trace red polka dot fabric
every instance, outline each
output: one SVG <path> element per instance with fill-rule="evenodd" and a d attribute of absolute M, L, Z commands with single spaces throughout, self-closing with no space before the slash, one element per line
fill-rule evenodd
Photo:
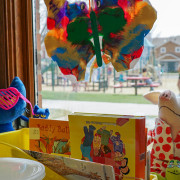
<path fill-rule="evenodd" d="M 162 161 L 162 166 L 165 168 L 167 168 L 167 163 L 163 162 Z"/>
<path fill-rule="evenodd" d="M 180 158 L 180 132 L 179 132 L 175 140 L 174 141 L 174 147 L 175 145 L 174 152 L 175 150 L 174 155 L 174 156 Z"/>
<path fill-rule="evenodd" d="M 160 119 L 156 119 L 157 122 L 155 126 L 155 131 L 154 140 L 158 143 L 154 143 L 153 147 L 155 151 L 154 156 L 159 159 L 162 160 L 169 160 L 170 153 L 171 154 L 173 154 L 173 146 L 171 133 L 171 129 L 169 125 L 165 123 L 162 124 L 162 120 Z"/>
<path fill-rule="evenodd" d="M 165 154 L 164 153 L 160 153 L 158 157 L 160 160 L 165 160 Z"/>
<path fill-rule="evenodd" d="M 168 127 L 166 129 L 166 134 L 171 134 L 171 129 L 172 128 Z"/>
<path fill-rule="evenodd" d="M 157 146 L 156 149 L 156 151 L 160 151 L 160 146 Z"/>
<path fill-rule="evenodd" d="M 159 125 L 156 130 L 157 135 L 158 135 L 162 133 L 162 126 Z"/>
<path fill-rule="evenodd" d="M 171 143 L 172 142 L 172 138 L 170 137 L 168 137 L 167 140 L 168 143 Z"/>
<path fill-rule="evenodd" d="M 158 118 L 157 118 L 155 122 L 155 129 L 149 133 L 148 134 L 148 145 L 152 143 L 153 141 L 153 147 L 151 153 L 151 172 L 155 172 L 159 174 L 164 177 L 165 177 L 165 173 L 167 165 L 169 160 L 176 159 L 180 158 L 180 130 L 176 138 L 173 143 L 171 132 L 171 127 L 165 122 Z"/>
<path fill-rule="evenodd" d="M 164 151 L 165 152 L 169 152 L 171 150 L 171 146 L 168 144 L 164 144 L 162 147 L 162 148 Z"/>
<path fill-rule="evenodd" d="M 164 139 L 163 137 L 159 137 L 158 139 L 159 143 L 163 143 Z"/>

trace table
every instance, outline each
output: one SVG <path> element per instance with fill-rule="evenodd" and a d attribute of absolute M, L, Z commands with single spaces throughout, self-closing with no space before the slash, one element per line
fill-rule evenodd
<path fill-rule="evenodd" d="M 140 80 L 146 80 L 151 78 L 147 77 L 141 77 L 137 76 L 139 77 L 136 77 L 132 76 L 134 77 L 129 76 L 125 78 L 127 81 L 128 84 L 128 80 L 134 80 L 135 84 L 134 86 L 135 90 L 135 95 L 137 95 L 138 84 L 136 83 Z"/>

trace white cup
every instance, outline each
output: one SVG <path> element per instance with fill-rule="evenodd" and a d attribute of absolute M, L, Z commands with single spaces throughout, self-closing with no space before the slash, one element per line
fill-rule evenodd
<path fill-rule="evenodd" d="M 36 161 L 31 160 L 27 159 L 19 158 L 0 158 L 0 180 L 42 180 L 45 176 L 45 169 L 44 165 Z"/>

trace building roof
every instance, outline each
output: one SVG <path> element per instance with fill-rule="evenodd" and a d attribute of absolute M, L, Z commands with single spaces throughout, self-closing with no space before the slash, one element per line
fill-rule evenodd
<path fill-rule="evenodd" d="M 166 43 L 170 41 L 178 45 L 180 45 L 180 36 L 171 36 L 173 37 L 159 38 L 152 38 L 152 42 L 156 48 L 161 46 Z"/>

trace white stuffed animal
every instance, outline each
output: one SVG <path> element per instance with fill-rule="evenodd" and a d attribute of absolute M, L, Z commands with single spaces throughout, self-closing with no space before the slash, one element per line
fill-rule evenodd
<path fill-rule="evenodd" d="M 173 159 L 178 160 L 180 160 L 180 98 L 177 98 L 173 92 L 169 90 L 166 90 L 162 92 L 150 92 L 144 95 L 144 97 L 150 101 L 155 104 L 158 104 L 159 110 L 158 118 L 156 118 L 154 130 L 150 131 L 148 134 L 148 145 L 152 143 L 153 143 L 151 154 L 151 172 L 153 172 L 157 173 L 165 178 L 165 174 L 168 162 Z"/>

